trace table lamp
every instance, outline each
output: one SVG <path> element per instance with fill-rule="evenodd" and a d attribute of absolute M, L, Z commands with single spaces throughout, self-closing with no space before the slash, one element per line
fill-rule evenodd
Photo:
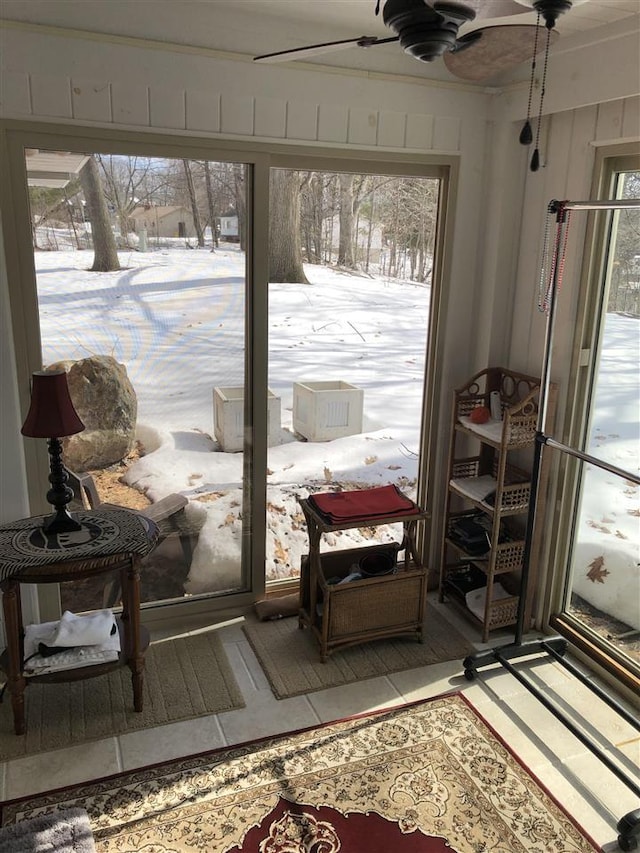
<path fill-rule="evenodd" d="M 24 436 L 48 439 L 48 450 L 50 458 L 50 473 L 48 477 L 51 487 L 47 494 L 47 500 L 57 511 L 43 522 L 44 531 L 52 534 L 81 530 L 81 524 L 71 516 L 67 509 L 67 504 L 73 499 L 73 491 L 67 484 L 68 476 L 62 462 L 62 446 L 60 438 L 81 432 L 85 428 L 74 407 L 69 392 L 66 372 L 63 370 L 34 372 L 33 376 L 30 408 L 21 430 Z"/>

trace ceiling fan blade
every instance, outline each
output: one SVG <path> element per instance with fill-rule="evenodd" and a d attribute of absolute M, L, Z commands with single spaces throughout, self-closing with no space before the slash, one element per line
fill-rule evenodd
<path fill-rule="evenodd" d="M 476 19 L 482 19 L 504 17 L 517 15 L 533 11 L 531 8 L 527 9 L 515 0 L 459 0 L 462 4 L 470 8 L 475 12 Z"/>
<path fill-rule="evenodd" d="M 376 45 L 399 41 L 399 37 L 379 38 L 372 36 L 360 36 L 360 37 L 324 43 L 286 50 L 254 57 L 252 61 L 263 63 L 274 63 L 292 60 L 299 60 L 356 46 L 366 48 Z"/>
<path fill-rule="evenodd" d="M 447 68 L 451 73 L 460 78 L 477 82 L 481 82 L 513 68 L 521 63 L 531 59 L 535 40 L 536 24 L 530 25 L 508 25 L 488 27 L 476 30 L 458 39 L 455 50 L 444 55 L 444 61 Z M 538 39 L 538 52 L 543 52 L 546 42 L 546 37 Z M 558 33 L 554 30 L 550 30 L 551 45 L 558 39 Z"/>

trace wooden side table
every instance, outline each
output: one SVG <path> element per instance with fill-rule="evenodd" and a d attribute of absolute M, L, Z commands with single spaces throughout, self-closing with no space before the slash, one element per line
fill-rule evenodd
<path fill-rule="evenodd" d="M 25 686 L 30 681 L 60 682 L 86 679 L 103 674 L 127 664 L 132 674 L 134 709 L 142 712 L 143 702 L 142 694 L 144 663 L 144 654 L 149 642 L 148 632 L 140 623 L 140 560 L 156 546 L 157 529 L 153 523 L 129 511 L 108 509 L 74 514 L 84 527 L 80 534 L 60 534 L 56 537 L 46 536 L 41 529 L 42 518 L 36 518 L 0 525 L 0 589 L 2 593 L 7 646 L 0 658 L 0 665 L 7 675 L 7 684 L 11 697 L 15 734 L 25 733 Z M 114 571 L 119 571 L 122 588 L 122 611 L 119 621 L 121 636 L 121 650 L 118 660 L 68 670 L 24 677 L 24 629 L 20 595 L 20 584 L 56 583 L 87 578 Z"/>
<path fill-rule="evenodd" d="M 319 641 L 321 661 L 325 662 L 330 654 L 337 648 L 374 639 L 405 635 L 415 636 L 421 642 L 427 589 L 427 571 L 418 554 L 416 544 L 417 523 L 430 517 L 427 512 L 416 507 L 415 511 L 333 523 L 324 518 L 307 498 L 299 501 L 306 520 L 309 538 L 309 555 L 303 559 L 301 569 L 299 627 L 310 627 Z M 402 522 L 403 536 L 401 543 L 380 544 L 320 554 L 320 542 L 324 534 L 342 530 L 383 525 Z M 338 584 L 326 583 L 329 577 L 346 577 L 364 555 L 385 550 L 393 552 L 404 551 L 404 560 L 399 563 L 395 573 Z"/>

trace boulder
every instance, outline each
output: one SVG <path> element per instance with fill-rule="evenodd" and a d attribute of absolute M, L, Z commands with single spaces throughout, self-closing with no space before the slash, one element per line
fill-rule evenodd
<path fill-rule="evenodd" d="M 86 429 L 82 432 L 62 439 L 64 464 L 78 473 L 93 469 L 104 468 L 122 461 L 134 448 L 137 411 L 137 398 L 124 365 L 119 363 L 111 356 L 95 355 L 75 362 L 63 361 L 50 365 L 48 369 L 66 369 L 71 399 Z"/>

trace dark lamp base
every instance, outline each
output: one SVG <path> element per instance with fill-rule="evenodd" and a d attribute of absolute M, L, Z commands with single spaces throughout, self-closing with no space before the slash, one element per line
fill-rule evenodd
<path fill-rule="evenodd" d="M 54 534 L 81 531 L 82 525 L 65 510 L 59 510 L 44 520 L 43 527 L 46 534 Z"/>

